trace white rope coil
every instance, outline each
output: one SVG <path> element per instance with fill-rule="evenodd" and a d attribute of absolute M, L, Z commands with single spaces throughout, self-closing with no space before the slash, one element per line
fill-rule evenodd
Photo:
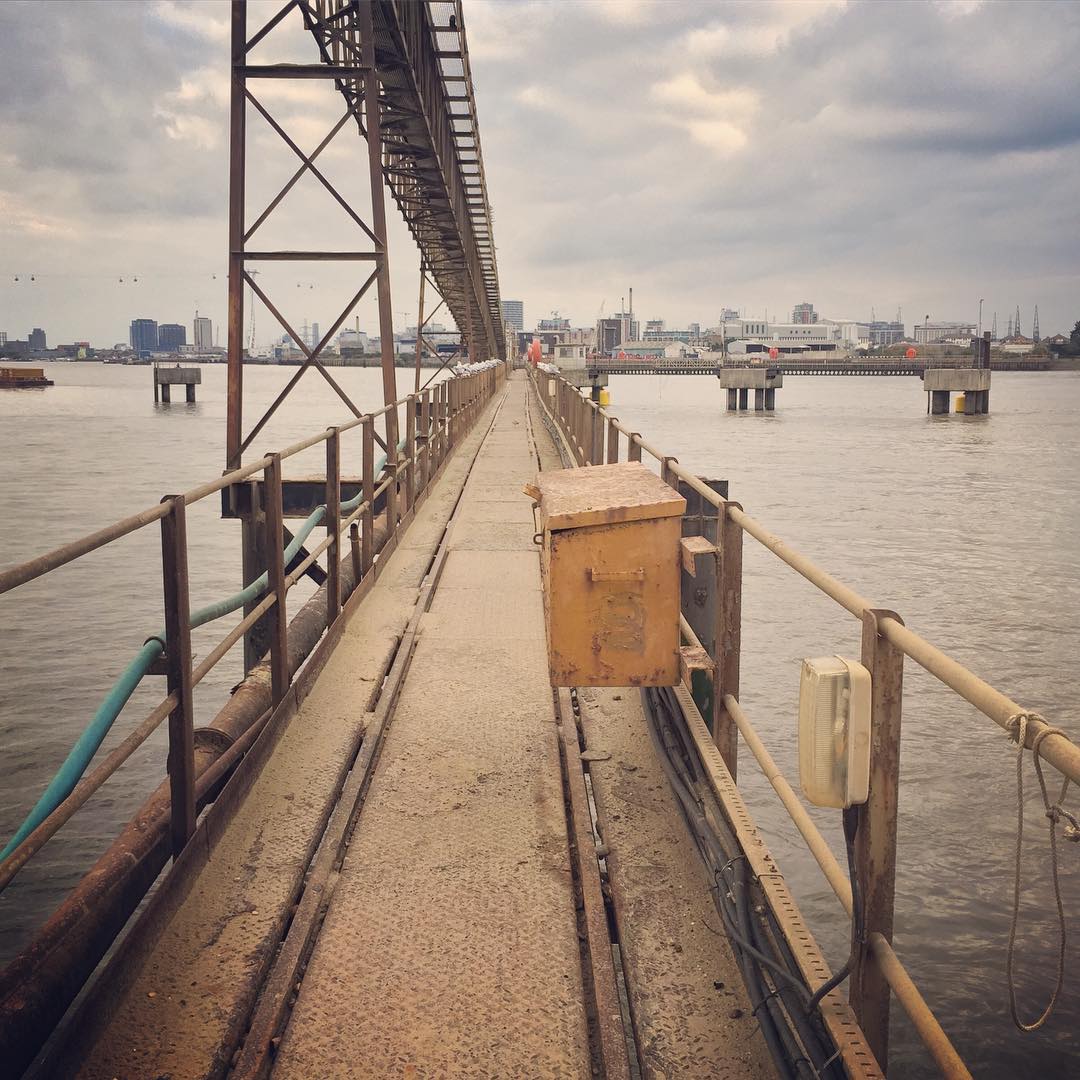
<path fill-rule="evenodd" d="M 1066 822 L 1064 837 L 1073 842 L 1080 842 L 1080 822 L 1063 807 L 1070 780 L 1065 776 L 1057 803 L 1050 803 L 1040 755 L 1041 744 L 1050 734 L 1066 735 L 1061 729 L 1048 725 L 1043 717 L 1033 712 L 1021 712 L 1010 718 L 1007 725 L 1010 736 L 1017 744 L 1016 772 L 1017 780 L 1018 818 L 1012 918 L 1007 953 L 1007 974 L 1011 1016 L 1017 1028 L 1024 1032 L 1032 1032 L 1043 1026 L 1054 1011 L 1064 982 L 1066 949 L 1066 922 L 1060 887 L 1057 841 L 1057 825 L 1064 818 Z M 1048 1003 L 1040 1016 L 1029 1024 L 1020 1018 L 1017 1004 L 1013 965 L 1017 927 L 1019 922 L 1024 818 L 1023 769 L 1029 721 L 1036 721 L 1044 725 L 1033 737 L 1031 749 L 1049 826 L 1052 880 L 1059 925 L 1059 946 L 1056 982 Z"/>

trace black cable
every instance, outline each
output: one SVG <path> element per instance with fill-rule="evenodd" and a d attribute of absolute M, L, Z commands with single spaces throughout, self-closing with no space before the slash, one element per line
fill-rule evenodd
<path fill-rule="evenodd" d="M 683 811 L 696 845 L 714 877 L 713 897 L 732 947 L 770 1055 L 780 1075 L 791 1080 L 799 1080 L 794 1061 L 803 1057 L 794 1043 L 785 1015 L 772 1002 L 772 993 L 760 974 L 760 968 L 774 962 L 754 947 L 740 927 L 750 918 L 745 889 L 733 887 L 726 878 L 744 859 L 732 833 L 728 833 L 729 844 L 725 847 L 703 812 L 700 795 L 692 794 L 681 771 L 690 772 L 688 755 L 675 744 L 680 725 L 670 723 L 677 715 L 681 720 L 681 710 L 677 710 L 656 691 L 649 689 L 642 692 L 650 734 L 660 761 Z M 778 967 L 777 971 L 784 980 L 796 981 L 791 974 Z M 802 994 L 807 995 L 809 991 L 801 985 Z M 764 1002 L 766 1009 L 758 1011 Z"/>
<path fill-rule="evenodd" d="M 846 976 L 851 962 L 817 995 L 811 995 L 779 928 L 774 913 L 766 902 L 755 904 L 752 890 L 760 891 L 760 884 L 746 871 L 744 854 L 711 789 L 703 781 L 697 753 L 676 696 L 670 688 L 642 690 L 650 735 L 698 850 L 714 878 L 713 897 L 742 974 L 753 1009 L 775 1065 L 784 1077 L 843 1077 L 833 1046 L 815 1006 L 822 996 Z M 854 861 L 854 824 L 849 839 L 849 867 Z M 853 927 L 853 951 L 861 935 L 861 924 Z"/>
<path fill-rule="evenodd" d="M 822 999 L 849 976 L 854 968 L 863 939 L 863 906 L 855 866 L 855 840 L 857 833 L 859 817 L 857 806 L 843 810 L 845 842 L 852 893 L 853 917 L 849 955 L 842 968 L 815 992 L 806 1006 L 807 1012 L 815 1010 Z"/>

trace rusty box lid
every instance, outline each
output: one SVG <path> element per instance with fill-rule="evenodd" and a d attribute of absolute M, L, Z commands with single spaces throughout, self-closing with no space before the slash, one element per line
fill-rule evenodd
<path fill-rule="evenodd" d="M 541 472 L 535 484 L 525 488 L 540 503 L 541 529 L 559 530 L 679 516 L 685 512 L 686 500 L 639 461 Z"/>

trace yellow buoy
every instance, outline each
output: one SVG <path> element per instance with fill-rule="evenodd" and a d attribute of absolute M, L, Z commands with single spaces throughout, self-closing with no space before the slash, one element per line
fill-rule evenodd
<path fill-rule="evenodd" d="M 601 387 L 599 394 L 599 406 L 604 407 L 610 405 L 611 397 L 609 390 L 605 387 Z"/>
<path fill-rule="evenodd" d="M 965 409 L 965 394 L 961 393 L 955 397 L 954 413 L 964 413 Z"/>

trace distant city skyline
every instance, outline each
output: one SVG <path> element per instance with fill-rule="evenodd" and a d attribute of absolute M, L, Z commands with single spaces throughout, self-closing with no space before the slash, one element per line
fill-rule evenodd
<path fill-rule="evenodd" d="M 817 311 L 848 319 L 889 318 L 901 306 L 909 328 L 922 319 L 977 321 L 980 297 L 986 327 L 996 311 L 1001 334 L 1018 303 L 1027 334 L 1038 303 L 1042 337 L 1069 331 L 1080 314 L 1080 220 L 1072 211 L 1080 156 L 1080 9 L 1063 4 L 699 4 L 678 2 L 524 4 L 468 0 L 469 34 L 503 296 L 521 301 L 527 313 L 557 309 L 577 327 L 614 312 L 628 280 L 636 286 L 635 315 L 677 326 L 715 324 L 722 305 L 774 319 L 810 297 Z M 0 57 L 10 94 L 0 125 L 5 161 L 0 190 L 0 327 L 12 339 L 44 326 L 51 342 L 123 342 L 132 319 L 155 311 L 189 328 L 195 309 L 226 339 L 228 8 L 174 0 L 146 5 L 0 4 Z M 276 267 L 260 278 L 296 327 L 306 318 L 328 327 L 358 283 L 318 267 L 302 267 L 290 278 Z M 276 117 L 310 132 L 310 149 L 337 117 L 334 94 L 266 89 Z M 394 311 L 416 313 L 418 278 L 417 250 L 399 215 L 391 209 L 389 250 Z M 279 208 L 296 236 L 341 238 L 342 221 L 332 199 L 303 210 L 298 188 Z M 320 160 L 333 180 L 355 188 L 362 146 L 342 133 Z M 267 347 L 282 331 L 260 304 L 255 313 L 256 343 Z M 363 327 L 377 327 L 373 296 L 356 310 Z M 1001 48 L 1016 40 L 1039 41 L 1037 51 Z M 98 120 L 105 91 L 113 109 L 108 126 Z M 251 138 L 262 137 L 259 118 L 249 109 Z M 532 74 L 555 70 L 557 82 Z"/>

